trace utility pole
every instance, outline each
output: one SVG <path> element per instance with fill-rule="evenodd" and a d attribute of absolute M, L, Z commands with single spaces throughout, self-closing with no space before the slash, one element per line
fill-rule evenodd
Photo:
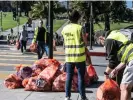
<path fill-rule="evenodd" d="M 17 10 L 16 8 L 17 16 L 17 32 L 19 36 L 19 26 L 20 22 L 19 13 L 20 9 L 19 5 L 19 1 L 17 1 Z"/>
<path fill-rule="evenodd" d="M 67 9 L 68 19 L 69 17 L 69 1 L 65 1 L 67 2 Z"/>
<path fill-rule="evenodd" d="M 48 9 L 49 13 L 49 17 L 48 20 L 49 26 L 48 24 L 49 28 L 48 26 L 49 32 L 49 36 L 50 34 L 49 39 L 49 53 L 48 58 L 53 59 L 53 1 L 51 1 L 49 0 L 49 11 Z"/>
<path fill-rule="evenodd" d="M 92 40 L 93 28 L 93 4 L 91 0 L 90 2 L 90 48 L 88 49 L 92 50 Z"/>
<path fill-rule="evenodd" d="M 1 32 L 2 30 L 2 9 L 1 11 Z"/>
<path fill-rule="evenodd" d="M 19 37 L 19 29 L 18 16 L 18 0 L 17 3 L 16 13 L 17 25 L 17 34 Z"/>

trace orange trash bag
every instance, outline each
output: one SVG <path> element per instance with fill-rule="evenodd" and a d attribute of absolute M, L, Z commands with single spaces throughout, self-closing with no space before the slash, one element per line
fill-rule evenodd
<path fill-rule="evenodd" d="M 20 88 L 22 87 L 22 80 L 14 74 L 10 74 L 4 81 L 4 84 L 7 88 L 11 89 Z"/>
<path fill-rule="evenodd" d="M 16 41 L 16 47 L 18 51 L 20 48 L 20 42 L 18 41 Z"/>
<path fill-rule="evenodd" d="M 29 78 L 27 78 L 23 80 L 22 83 L 23 87 L 26 87 L 27 83 L 28 85 Z"/>
<path fill-rule="evenodd" d="M 54 81 L 52 86 L 52 91 L 55 91 L 55 92 L 64 92 L 65 91 L 66 73 L 61 74 Z M 77 86 L 75 82 L 77 82 L 77 75 L 75 75 L 73 76 L 73 81 L 72 81 L 72 88 L 71 88 L 71 91 L 74 91 L 74 92 L 78 90 Z M 75 82 L 74 81 L 75 81 Z"/>
<path fill-rule="evenodd" d="M 30 51 L 33 52 L 37 52 L 37 45 L 38 44 L 34 43 L 30 45 Z"/>
<path fill-rule="evenodd" d="M 39 83 L 38 85 L 38 79 L 39 81 L 38 77 L 31 77 L 30 79 L 29 77 L 28 83 L 26 85 L 24 90 L 27 91 L 51 91 L 51 84 L 50 83 L 46 83 L 46 85 L 39 82 Z M 38 86 L 39 84 L 40 86 Z M 45 85 L 45 86 L 44 87 L 44 85 Z M 42 88 L 42 86 L 43 86 L 43 87 Z"/>
<path fill-rule="evenodd" d="M 90 80 L 91 83 L 96 82 L 98 81 L 98 77 L 94 67 L 91 65 L 90 64 L 87 68 L 87 72 L 89 76 Z"/>
<path fill-rule="evenodd" d="M 43 79 L 47 81 L 48 83 L 48 81 L 51 82 L 55 75 L 58 69 L 59 65 L 60 64 L 57 63 L 53 64 L 43 70 L 38 76 L 38 77 Z"/>
<path fill-rule="evenodd" d="M 115 81 L 111 79 L 107 79 L 97 90 L 97 99 L 95 100 L 120 100 L 120 89 L 118 85 Z"/>

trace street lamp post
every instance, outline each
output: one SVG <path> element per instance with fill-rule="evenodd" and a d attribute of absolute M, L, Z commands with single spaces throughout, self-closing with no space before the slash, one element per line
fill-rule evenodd
<path fill-rule="evenodd" d="M 49 0 L 49 11 L 48 9 L 49 13 L 48 24 L 49 22 L 48 26 L 50 27 L 48 27 L 50 36 L 49 37 L 49 53 L 48 58 L 52 59 L 53 57 L 53 1 L 51 1 Z"/>
<path fill-rule="evenodd" d="M 92 39 L 93 27 L 93 5 L 91 0 L 90 2 L 90 48 L 88 49 L 92 50 Z"/>
<path fill-rule="evenodd" d="M 19 5 L 19 1 L 17 1 L 17 10 L 16 8 L 17 15 L 16 13 L 17 17 L 17 32 L 18 34 L 17 35 L 19 36 L 19 27 L 20 21 L 18 12 L 20 11 Z"/>
<path fill-rule="evenodd" d="M 2 30 L 2 10 L 1 12 L 1 32 Z"/>

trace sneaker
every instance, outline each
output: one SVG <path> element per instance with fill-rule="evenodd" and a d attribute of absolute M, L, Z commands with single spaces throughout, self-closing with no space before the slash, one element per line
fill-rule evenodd
<path fill-rule="evenodd" d="M 72 100 L 68 97 L 66 97 L 65 100 Z"/>

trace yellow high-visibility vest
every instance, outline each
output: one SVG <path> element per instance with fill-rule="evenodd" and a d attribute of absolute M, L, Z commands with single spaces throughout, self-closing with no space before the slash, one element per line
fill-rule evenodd
<path fill-rule="evenodd" d="M 34 36 L 32 42 L 33 43 L 35 43 L 37 38 L 38 32 L 38 28 L 40 27 L 36 27 L 35 30 Z M 44 40 L 46 40 L 46 35 L 47 35 L 45 31 Z"/>
<path fill-rule="evenodd" d="M 127 37 L 121 33 L 120 32 L 119 30 L 114 30 L 116 31 L 112 31 L 107 38 L 108 39 L 114 39 L 115 40 L 123 43 L 123 46 L 119 49 L 121 50 L 115 52 L 117 52 L 118 59 L 119 58 L 122 63 L 126 63 L 132 60 L 133 60 L 133 44 L 132 43 L 128 43 L 129 41 Z"/>
<path fill-rule="evenodd" d="M 64 37 L 65 53 L 66 57 L 65 60 L 67 62 L 82 62 L 86 60 L 85 51 L 85 47 L 82 37 L 81 29 L 82 27 L 83 26 L 76 24 L 71 23 L 69 24 L 63 28 L 62 33 L 63 37 Z"/>

